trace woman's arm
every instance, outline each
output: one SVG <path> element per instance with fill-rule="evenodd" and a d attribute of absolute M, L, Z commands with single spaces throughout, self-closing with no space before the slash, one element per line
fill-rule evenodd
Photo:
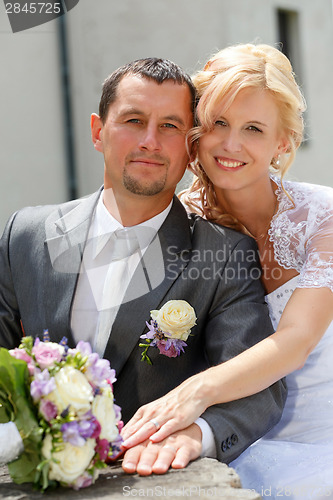
<path fill-rule="evenodd" d="M 158 442 L 177 430 L 183 429 L 192 423 L 211 405 L 233 401 L 259 392 L 294 370 L 303 366 L 308 356 L 322 337 L 333 318 L 333 294 L 329 288 L 299 288 L 294 291 L 285 308 L 276 332 L 272 335 L 230 360 L 207 370 L 188 379 L 163 397 L 140 408 L 124 428 L 122 434 L 126 440 L 125 447 L 130 447 L 150 437 L 151 441 Z"/>

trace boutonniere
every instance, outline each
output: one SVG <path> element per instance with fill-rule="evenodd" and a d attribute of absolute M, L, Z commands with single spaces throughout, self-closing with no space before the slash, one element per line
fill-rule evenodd
<path fill-rule="evenodd" d="M 196 315 L 192 306 L 187 302 L 183 300 L 170 300 L 163 305 L 161 309 L 150 311 L 151 319 L 150 323 L 146 322 L 149 331 L 139 338 L 146 339 L 146 343 L 140 343 L 139 346 L 145 348 L 142 354 L 141 361 L 145 361 L 152 365 L 152 363 L 147 353 L 149 347 L 157 347 L 162 355 L 169 357 L 177 357 L 182 353 L 187 345 L 186 341 L 191 332 L 191 328 L 196 324 Z"/>

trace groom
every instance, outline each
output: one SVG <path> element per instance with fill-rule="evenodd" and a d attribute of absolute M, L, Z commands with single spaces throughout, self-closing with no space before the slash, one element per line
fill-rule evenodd
<path fill-rule="evenodd" d="M 94 148 L 104 155 L 104 187 L 90 196 L 59 205 L 23 209 L 11 217 L 2 237 L 0 247 L 0 345 L 9 348 L 19 345 L 23 327 L 26 335 L 39 335 L 47 328 L 53 341 L 68 337 L 70 346 L 82 339 L 90 341 L 97 352 L 109 359 L 117 374 L 115 389 L 116 401 L 122 408 L 123 419 L 127 421 L 140 406 L 163 395 L 193 374 L 231 358 L 273 332 L 258 276 L 258 262 L 252 262 L 257 250 L 252 239 L 228 229 L 212 224 L 186 212 L 174 193 L 189 161 L 185 136 L 193 124 L 195 93 L 191 80 L 179 67 L 169 61 L 154 58 L 136 61 L 116 70 L 104 83 L 98 115 L 92 114 L 91 126 Z M 184 450 L 177 466 L 184 467 L 190 459 L 210 455 L 228 464 L 254 441 L 267 432 L 280 418 L 285 398 L 285 384 L 278 382 L 259 394 L 234 402 L 209 408 L 195 424 L 167 439 L 172 445 L 164 448 L 150 443 L 143 452 L 141 447 L 127 459 L 125 454 L 123 465 L 126 471 L 147 474 L 166 471 L 174 458 L 174 450 Z M 197 320 L 184 352 L 174 358 L 159 354 L 158 349 L 150 348 L 151 365 L 141 362 L 140 336 L 146 332 L 151 310 L 158 309 L 170 299 L 184 300 L 194 308 Z M 123 238 L 122 242 L 118 255 L 118 240 Z"/>

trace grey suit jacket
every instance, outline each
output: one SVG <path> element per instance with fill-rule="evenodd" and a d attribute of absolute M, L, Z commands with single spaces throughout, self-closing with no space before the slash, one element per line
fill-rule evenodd
<path fill-rule="evenodd" d="M 151 286 L 148 292 L 132 300 L 130 296 L 121 306 L 114 322 L 105 354 L 116 371 L 115 397 L 122 410 L 123 420 L 127 421 L 141 405 L 161 396 L 195 373 L 231 358 L 273 332 L 259 278 L 259 267 L 255 242 L 250 238 L 231 230 L 208 222 L 195 215 L 188 216 L 178 199 L 174 198 L 173 206 L 158 235 L 164 258 L 164 279 L 156 279 L 156 263 L 152 262 L 154 244 L 145 252 L 143 267 L 146 271 L 147 281 Z M 10 349 L 17 346 L 22 335 L 21 323 L 26 335 L 38 336 L 48 328 L 52 341 L 60 341 L 64 335 L 69 338 L 69 345 L 74 345 L 70 325 L 71 311 L 82 255 L 92 216 L 100 191 L 88 197 L 56 206 L 28 207 L 13 215 L 6 227 L 0 243 L 0 345 Z M 260 393 L 231 403 L 214 406 L 206 410 L 202 416 L 210 425 L 214 433 L 219 459 L 227 463 L 235 459 L 240 453 L 277 423 L 281 415 L 286 395 L 285 381 L 280 381 Z M 151 348 L 152 366 L 140 361 L 139 337 L 145 332 L 151 309 L 157 309 L 170 299 L 184 299 L 195 308 L 198 323 L 192 330 L 185 352 L 175 359 L 160 355 L 157 349 Z M 142 274 L 136 273 L 132 280 L 142 280 Z"/>

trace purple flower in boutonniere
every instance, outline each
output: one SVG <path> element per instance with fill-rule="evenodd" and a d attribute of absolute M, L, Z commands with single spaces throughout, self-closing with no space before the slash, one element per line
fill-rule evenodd
<path fill-rule="evenodd" d="M 162 355 L 169 357 L 177 357 L 182 353 L 187 345 L 186 341 L 191 331 L 191 329 L 196 323 L 196 316 L 193 307 L 183 300 L 170 300 L 159 310 L 150 311 L 151 319 L 150 323 L 146 322 L 148 328 L 148 332 L 139 338 L 146 339 L 147 343 L 140 343 L 139 346 L 145 348 L 142 354 L 141 360 L 153 364 L 147 354 L 149 347 L 157 347 Z"/>

